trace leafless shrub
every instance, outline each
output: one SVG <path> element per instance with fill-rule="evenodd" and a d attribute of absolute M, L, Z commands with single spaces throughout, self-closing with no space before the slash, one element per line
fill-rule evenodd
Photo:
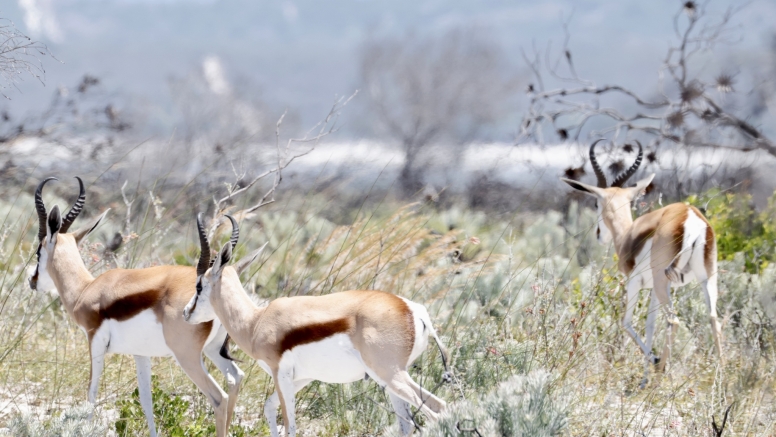
<path fill-rule="evenodd" d="M 195 147 L 208 154 L 223 155 L 226 151 L 250 144 L 271 140 L 274 132 L 274 117 L 265 102 L 247 92 L 238 92 L 227 79 L 221 62 L 215 55 L 204 58 L 201 67 L 182 77 L 171 79 L 169 84 L 172 97 L 180 116 L 180 122 L 175 135 L 183 139 L 188 149 Z"/>
<path fill-rule="evenodd" d="M 405 155 L 405 161 L 400 176 L 401 189 L 405 195 L 415 194 L 423 188 L 424 182 L 419 163 L 422 152 L 427 145 L 441 141 L 456 145 L 471 140 L 482 128 L 504 119 L 511 94 L 515 90 L 516 82 L 504 55 L 498 45 L 477 31 L 454 30 L 438 37 L 424 37 L 409 35 L 401 39 L 372 40 L 366 43 L 361 50 L 360 75 L 367 96 L 368 106 L 380 129 L 400 142 Z M 457 156 L 461 151 L 449 150 Z"/>
<path fill-rule="evenodd" d="M 0 157 L 6 154 L 11 146 L 19 140 L 33 138 L 38 141 L 38 147 L 26 152 L 33 154 L 41 153 L 39 149 L 45 149 L 48 153 L 52 152 L 51 147 L 60 147 L 68 151 L 75 160 L 84 160 L 94 162 L 114 148 L 121 135 L 130 131 L 133 126 L 127 107 L 120 96 L 109 92 L 102 86 L 99 78 L 86 73 L 75 86 L 69 87 L 61 86 L 56 89 L 48 106 L 39 112 L 29 116 L 15 117 L 6 111 L 0 112 Z"/>
<path fill-rule="evenodd" d="M 39 57 L 44 57 L 51 54 L 45 44 L 33 40 L 16 28 L 13 22 L 8 19 L 0 18 L 0 80 L 0 94 L 7 99 L 10 99 L 3 91 L 9 87 L 14 87 L 27 76 L 33 77 L 43 83 L 45 71 Z"/>
<path fill-rule="evenodd" d="M 544 143 L 552 132 L 564 132 L 560 139 L 570 138 L 577 141 L 589 137 L 609 136 L 616 142 L 635 137 L 649 140 L 650 148 L 654 149 L 663 144 L 698 147 L 731 148 L 745 151 L 762 150 L 776 157 L 776 144 L 768 137 L 734 105 L 727 105 L 723 96 L 735 92 L 733 75 L 725 71 L 707 79 L 702 68 L 698 68 L 702 56 L 713 55 L 720 44 L 735 43 L 737 39 L 732 20 L 738 9 L 732 7 L 719 17 L 707 13 L 706 5 L 690 1 L 684 3 L 674 17 L 676 40 L 669 48 L 662 64 L 657 69 L 659 77 L 657 97 L 648 99 L 621 85 L 600 85 L 594 81 L 581 78 L 574 67 L 569 42 L 568 23 L 563 24 L 566 36 L 561 53 L 554 57 L 550 45 L 543 54 L 534 46 L 532 57 L 524 52 L 523 56 L 533 73 L 535 83 L 528 86 L 529 107 L 522 121 L 517 142 L 530 141 Z M 623 96 L 630 100 L 630 106 L 635 107 L 633 113 L 601 103 L 603 96 Z M 548 81 L 559 84 L 554 89 L 545 85 Z"/>

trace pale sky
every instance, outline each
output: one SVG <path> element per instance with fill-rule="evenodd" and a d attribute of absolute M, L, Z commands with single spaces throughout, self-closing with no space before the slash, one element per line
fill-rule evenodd
<path fill-rule="evenodd" d="M 356 56 L 361 42 L 371 35 L 402 35 L 408 32 L 435 34 L 461 26 L 474 26 L 485 29 L 500 41 L 519 73 L 528 74 L 520 57 L 520 47 L 529 49 L 533 42 L 543 49 L 550 40 L 557 46 L 562 43 L 562 21 L 573 13 L 571 46 L 579 73 L 600 83 L 616 82 L 646 93 L 653 91 L 659 65 L 673 36 L 672 19 L 683 2 L 676 0 L 563 0 L 533 1 L 495 0 L 475 1 L 453 0 L 292 0 L 276 1 L 236 0 L 18 0 L 0 5 L 0 16 L 12 19 L 20 29 L 47 43 L 61 63 L 46 59 L 46 87 L 30 79 L 9 94 L 13 100 L 4 104 L 16 113 L 44 106 L 57 86 L 73 86 L 84 73 L 99 76 L 110 91 L 124 93 L 151 106 L 168 107 L 170 103 L 168 79 L 201 67 L 206 59 L 218 59 L 219 74 L 231 81 L 241 81 L 261 91 L 261 97 L 276 106 L 297 109 L 304 122 L 313 122 L 324 114 L 337 95 L 350 94 L 358 85 Z M 736 16 L 738 45 L 721 48 L 704 68 L 711 70 L 733 67 L 742 84 L 758 79 L 750 73 L 764 74 L 773 62 L 773 43 L 776 32 L 776 1 L 754 0 Z M 715 15 L 739 1 L 712 0 L 707 7 Z M 508 140 L 510 133 L 505 128 L 493 135 L 497 140 Z M 345 129 L 344 134 L 357 135 L 357 131 Z"/>

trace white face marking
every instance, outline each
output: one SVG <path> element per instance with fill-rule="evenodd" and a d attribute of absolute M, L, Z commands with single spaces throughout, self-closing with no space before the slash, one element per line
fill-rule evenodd
<path fill-rule="evenodd" d="M 600 244 L 607 245 L 611 242 L 612 238 L 611 233 L 605 223 L 603 217 L 603 202 L 600 198 L 596 200 L 597 212 L 597 218 L 598 222 L 597 224 L 596 235 L 597 239 Z"/>
<path fill-rule="evenodd" d="M 28 270 L 31 281 L 37 272 L 37 281 L 35 285 L 35 290 L 39 292 L 48 293 L 55 297 L 58 295 L 56 287 L 47 269 L 49 253 L 53 252 L 55 240 L 52 242 L 48 234 L 40 248 L 38 259 L 36 266 L 31 266 Z"/>
<path fill-rule="evenodd" d="M 210 281 L 204 276 L 200 276 L 197 281 L 197 288 L 196 292 L 184 309 L 183 316 L 188 323 L 197 324 L 214 320 L 217 317 L 211 303 L 210 298 L 212 291 L 212 287 Z"/>

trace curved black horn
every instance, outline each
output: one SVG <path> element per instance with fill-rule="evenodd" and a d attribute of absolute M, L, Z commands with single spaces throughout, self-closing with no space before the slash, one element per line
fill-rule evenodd
<path fill-rule="evenodd" d="M 622 187 L 627 180 L 636 172 L 641 164 L 643 155 L 643 150 L 642 146 L 639 141 L 635 140 L 636 144 L 637 144 L 639 149 L 637 157 L 633 165 L 627 170 L 618 176 L 617 177 L 612 184 L 612 187 Z"/>
<path fill-rule="evenodd" d="M 36 190 L 34 197 L 35 205 L 39 220 L 39 229 L 38 236 L 40 241 L 44 240 L 46 236 L 47 222 L 47 212 L 44 204 L 42 200 L 42 190 L 45 184 L 49 181 L 58 179 L 54 177 L 49 177 L 41 181 Z"/>
<path fill-rule="evenodd" d="M 607 183 L 606 178 L 604 172 L 597 161 L 595 154 L 595 147 L 597 143 L 605 139 L 601 138 L 592 143 L 590 147 L 589 154 L 590 161 L 597 179 L 597 186 L 600 188 L 607 188 Z"/>
<path fill-rule="evenodd" d="M 71 208 L 63 220 L 59 233 L 66 233 L 71 225 L 81 212 L 83 208 L 86 198 L 86 194 L 83 182 L 79 176 L 74 177 L 78 180 L 79 186 L 79 195 L 76 201 Z"/>
<path fill-rule="evenodd" d="M 225 216 L 231 221 L 232 227 L 233 228 L 231 238 L 230 236 L 230 241 L 233 251 L 236 246 L 239 238 L 239 227 L 237 221 L 230 215 L 226 214 Z"/>
<path fill-rule="evenodd" d="M 210 263 L 210 248 L 206 233 L 202 222 L 203 214 L 199 213 L 197 217 L 197 225 L 199 237 L 201 248 L 201 252 L 199 261 L 197 265 L 197 276 L 201 276 L 206 272 L 209 267 Z"/>

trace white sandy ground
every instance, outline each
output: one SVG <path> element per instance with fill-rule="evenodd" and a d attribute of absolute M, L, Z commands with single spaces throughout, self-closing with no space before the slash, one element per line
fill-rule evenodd
<path fill-rule="evenodd" d="M 421 158 L 422 163 L 428 165 L 424 175 L 427 181 L 436 187 L 456 191 L 462 191 L 474 177 L 484 173 L 490 178 L 521 188 L 541 187 L 546 185 L 557 186 L 559 177 L 566 168 L 580 166 L 587 162 L 589 143 L 569 143 L 550 145 L 498 143 L 475 143 L 464 146 L 435 146 L 430 148 L 426 158 Z M 347 177 L 357 185 L 369 187 L 374 183 L 379 188 L 385 188 L 394 183 L 405 160 L 401 149 L 390 143 L 366 140 L 321 143 L 309 153 L 299 158 L 283 172 L 285 177 L 291 176 L 305 186 L 335 175 Z M 747 166 L 754 168 L 753 182 L 773 187 L 776 177 L 771 170 L 775 162 L 774 158 L 761 151 L 745 152 L 729 149 L 697 149 L 684 147 L 672 150 L 660 149 L 657 164 L 647 165 L 646 160 L 642 167 L 649 171 L 658 173 L 679 171 L 680 178 L 690 178 L 705 170 L 713 172 L 721 166 L 736 168 Z M 187 180 L 199 174 L 211 164 L 212 150 L 208 146 L 167 144 L 166 140 L 151 140 L 142 144 L 120 162 L 111 161 L 115 170 L 140 166 L 142 159 L 146 176 L 153 177 L 155 173 L 169 175 L 170 165 L 179 166 L 177 176 Z M 41 170 L 54 169 L 64 161 L 74 160 L 74 155 L 64 147 L 45 142 L 38 138 L 20 138 L 11 146 L 17 165 L 28 163 L 38 165 Z M 260 170 L 248 166 L 274 166 L 276 150 L 275 145 L 253 144 L 239 149 L 250 154 L 232 162 L 236 170 L 250 175 Z M 605 168 L 612 159 L 624 158 L 628 162 L 636 156 L 632 153 L 625 155 L 618 149 L 613 156 L 599 151 L 599 160 Z M 117 160 L 139 143 L 128 143 L 116 149 Z M 308 143 L 292 146 L 291 154 L 308 150 Z M 587 178 L 593 179 L 591 168 L 586 164 Z M 463 148 L 463 154 L 452 153 Z"/>

